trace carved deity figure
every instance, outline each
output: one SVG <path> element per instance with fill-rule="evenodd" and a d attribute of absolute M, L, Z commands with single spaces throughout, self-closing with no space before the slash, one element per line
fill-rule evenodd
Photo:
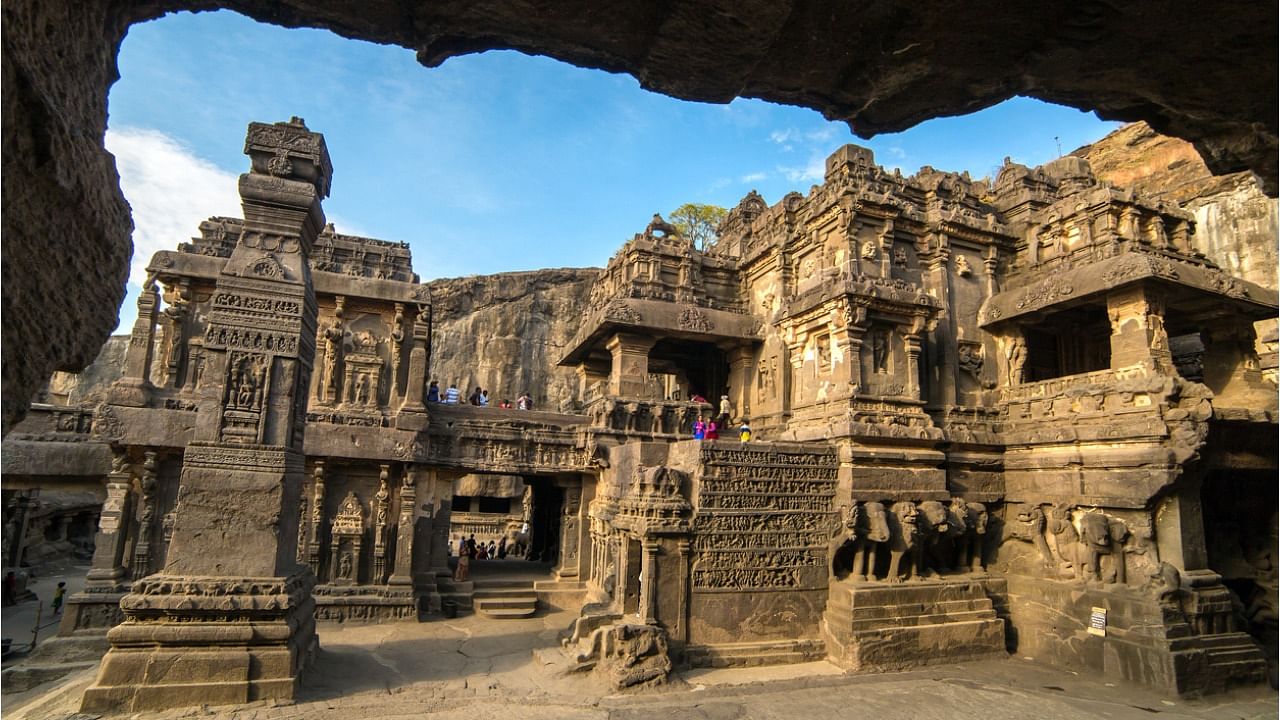
<path fill-rule="evenodd" d="M 969 277 L 972 273 L 972 268 L 966 256 L 959 254 L 955 256 L 955 265 L 957 273 L 960 277 Z"/>
<path fill-rule="evenodd" d="M 872 333 L 871 338 L 873 365 L 874 372 L 887 372 L 888 354 L 888 333 L 884 330 L 877 330 Z"/>
<path fill-rule="evenodd" d="M 352 556 L 349 550 L 341 554 L 338 571 L 339 577 L 350 580 L 354 580 Z"/>
<path fill-rule="evenodd" d="M 1081 541 L 1085 555 L 1081 558 L 1084 569 L 1082 579 L 1096 578 L 1101 581 L 1113 581 L 1123 585 L 1126 581 L 1123 542 L 1128 534 L 1128 528 L 1120 521 L 1109 517 L 1102 513 L 1092 512 L 1084 515 L 1081 519 Z M 1104 580 L 1101 569 L 1101 555 L 1109 555 L 1112 560 L 1112 572 Z"/>
<path fill-rule="evenodd" d="M 868 240 L 863 242 L 861 245 L 861 256 L 863 259 L 872 260 L 876 258 L 878 253 L 878 249 L 877 244 L 873 241 Z"/>
<path fill-rule="evenodd" d="M 1012 338 L 1009 342 L 1006 349 L 1006 356 L 1009 374 L 1008 381 L 1010 385 L 1020 384 L 1024 382 L 1024 371 L 1027 350 L 1025 338 L 1019 335 Z"/>
<path fill-rule="evenodd" d="M 891 515 L 885 517 L 890 521 L 890 566 L 885 579 L 890 582 L 897 582 L 903 579 L 901 561 L 906 557 L 905 579 L 909 580 L 921 573 L 922 556 L 921 552 L 922 548 L 919 542 L 918 512 L 914 502 L 900 501 L 892 505 L 890 509 Z"/>

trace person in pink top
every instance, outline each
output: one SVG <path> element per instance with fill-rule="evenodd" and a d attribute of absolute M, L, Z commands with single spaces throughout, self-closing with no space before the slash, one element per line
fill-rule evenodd
<path fill-rule="evenodd" d="M 707 440 L 714 440 L 718 439 L 718 430 L 716 422 L 711 420 L 706 423 L 705 438 Z"/>

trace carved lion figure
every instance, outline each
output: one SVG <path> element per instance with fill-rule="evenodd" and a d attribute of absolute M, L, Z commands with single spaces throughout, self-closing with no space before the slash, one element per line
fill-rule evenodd
<path fill-rule="evenodd" d="M 956 566 L 960 568 L 966 567 L 975 572 L 985 571 L 985 545 L 989 516 L 985 505 L 978 502 L 970 502 L 965 504 L 963 510 L 965 514 L 965 531 L 958 545 L 956 557 Z"/>
<path fill-rule="evenodd" d="M 946 556 L 951 530 L 951 516 L 946 506 L 937 501 L 925 501 L 920 503 L 919 510 L 921 517 L 918 521 L 921 550 L 925 566 L 923 575 L 928 576 L 937 571 L 944 571 L 950 568 Z"/>

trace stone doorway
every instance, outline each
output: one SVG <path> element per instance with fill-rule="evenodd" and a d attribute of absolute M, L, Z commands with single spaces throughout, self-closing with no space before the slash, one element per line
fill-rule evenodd
<path fill-rule="evenodd" d="M 1239 628 L 1263 645 L 1273 679 L 1277 673 L 1276 660 L 1280 644 L 1276 636 L 1280 606 L 1278 598 L 1277 566 L 1280 562 L 1277 552 L 1279 493 L 1275 482 L 1275 470 L 1216 469 L 1206 475 L 1201 490 L 1207 555 L 1210 569 L 1219 575 L 1238 601 L 1235 607 Z"/>

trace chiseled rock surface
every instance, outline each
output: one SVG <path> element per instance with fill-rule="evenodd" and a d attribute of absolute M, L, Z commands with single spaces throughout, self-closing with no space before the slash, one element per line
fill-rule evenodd
<path fill-rule="evenodd" d="M 1101 179 L 1180 204 L 1195 215 L 1197 225 L 1193 243 L 1230 274 L 1267 287 L 1277 288 L 1277 268 L 1278 200 L 1265 195 L 1253 173 L 1245 172 L 1213 176 L 1192 145 L 1182 140 L 1158 134 L 1149 125 L 1140 122 L 1124 126 L 1095 143 L 1076 150 L 1073 154 L 1086 158 L 1094 171 Z"/>
<path fill-rule="evenodd" d="M 433 328 L 430 377 L 439 381 L 442 391 L 456 381 L 463 400 L 478 386 L 489 390 L 489 403 L 495 407 L 504 397 L 513 403 L 523 391 L 533 396 L 535 409 L 557 411 L 563 399 L 574 397 L 578 379 L 572 368 L 555 366 L 566 345 L 578 329 L 598 268 L 580 269 L 552 269 L 438 280 L 429 283 L 433 305 Z"/>
<path fill-rule="evenodd" d="M 464 3 L 422 3 L 397 0 L 351 3 L 328 0 L 171 0 L 125 3 L 108 0 L 13 0 L 3 6 L 3 139 L 4 209 L 3 432 L 20 419 L 34 391 L 57 369 L 79 370 L 90 362 L 110 331 L 113 315 L 124 296 L 132 226 L 112 157 L 104 148 L 107 90 L 118 74 L 115 55 L 129 26 L 173 11 L 229 8 L 264 22 L 326 28 L 344 36 L 413 48 L 424 65 L 434 66 L 460 54 L 506 48 L 635 76 L 649 89 L 692 100 L 726 102 L 739 95 L 811 107 L 866 134 L 901 130 L 932 117 L 968 112 L 1019 94 L 1094 110 L 1106 118 L 1146 119 L 1163 131 L 1193 140 L 1217 173 L 1253 168 L 1275 193 L 1277 158 L 1275 16 L 1266 3 L 1229 3 L 1214 7 L 1212 14 L 1145 11 L 1145 7 L 1104 3 L 1050 4 L 1020 0 L 993 10 L 984 2 L 936 5 L 901 1 L 833 6 L 763 0 L 728 5 L 700 0 L 670 4 L 621 1 L 532 5 L 492 0 Z"/>

